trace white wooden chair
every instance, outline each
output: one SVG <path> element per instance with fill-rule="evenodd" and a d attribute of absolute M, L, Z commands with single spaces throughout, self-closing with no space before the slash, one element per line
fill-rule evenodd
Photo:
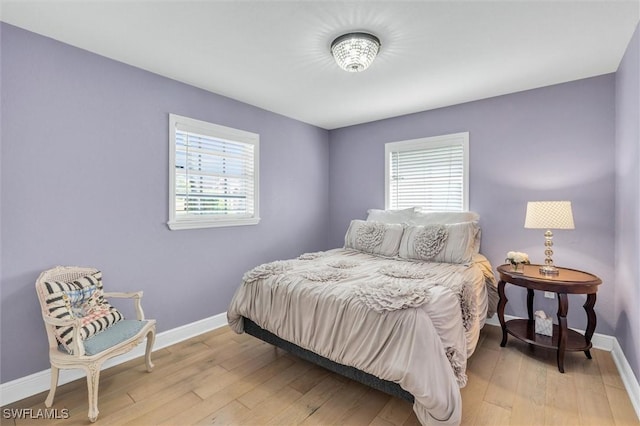
<path fill-rule="evenodd" d="M 147 371 L 151 372 L 153 365 L 150 357 L 155 337 L 155 320 L 145 319 L 141 304 L 143 292 L 117 293 L 103 292 L 100 272 L 92 268 L 70 267 L 57 266 L 40 274 L 36 282 L 36 288 L 41 307 L 49 344 L 49 354 L 51 366 L 51 387 L 45 402 L 46 407 L 52 407 L 59 376 L 59 369 L 73 369 L 77 368 L 85 370 L 87 377 L 89 407 L 88 416 L 91 422 L 95 422 L 99 413 L 97 405 L 100 369 L 106 360 L 133 350 L 146 336 L 147 340 L 145 358 Z M 92 296 L 92 302 L 94 307 L 98 296 L 101 307 L 108 306 L 107 298 L 126 298 L 133 299 L 137 320 L 127 320 L 123 319 L 111 324 L 103 318 L 89 321 L 89 316 L 81 316 L 82 311 L 76 309 L 69 314 L 66 308 L 71 308 L 79 300 L 64 289 L 81 289 L 79 293 L 88 300 Z M 90 336 L 84 336 L 88 332 L 82 328 L 101 329 Z M 61 330 L 68 331 L 67 335 L 61 338 Z M 82 286 L 88 283 L 98 284 L 93 286 Z M 118 315 L 117 309 L 111 308 Z"/>

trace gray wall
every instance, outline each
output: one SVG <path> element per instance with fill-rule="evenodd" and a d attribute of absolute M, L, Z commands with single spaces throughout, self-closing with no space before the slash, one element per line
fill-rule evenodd
<path fill-rule="evenodd" d="M 2 42 L 2 108 L 1 207 L 2 265 L 0 286 L 1 334 L 1 379 L 2 383 L 48 368 L 46 337 L 33 285 L 40 271 L 56 265 L 89 265 L 102 269 L 106 288 L 113 291 L 145 290 L 144 305 L 146 316 L 157 319 L 159 332 L 224 312 L 244 272 L 257 264 L 326 248 L 328 188 L 328 132 L 324 130 L 137 69 L 5 24 L 1 28 Z M 169 112 L 257 133 L 261 135 L 260 225 L 196 230 L 170 231 L 165 224 L 168 219 L 168 117 Z"/>
<path fill-rule="evenodd" d="M 544 230 L 524 229 L 526 202 L 538 200 L 572 200 L 576 230 L 554 232 L 554 260 L 557 265 L 587 270 L 600 276 L 604 281 L 595 307 L 598 317 L 597 332 L 612 335 L 618 319 L 614 309 L 614 195 L 615 191 L 614 148 L 614 108 L 615 76 L 611 74 L 593 78 L 335 130 L 330 133 L 330 246 L 340 245 L 345 230 L 351 218 L 365 218 L 367 208 L 384 208 L 384 143 L 468 131 L 470 140 L 470 208 L 480 214 L 483 233 L 481 250 L 495 266 L 502 264 L 508 250 L 526 251 L 534 263 L 544 262 Z M 526 291 L 507 285 L 507 314 L 526 316 Z M 586 317 L 582 307 L 586 296 L 576 295 L 569 298 L 569 326 L 585 329 Z M 537 298 L 534 305 L 554 315 L 557 310 L 556 300 Z"/>
<path fill-rule="evenodd" d="M 616 74 L 616 235 L 615 325 L 615 334 L 638 380 L 640 379 L 640 221 L 640 26 L 638 26 Z"/>

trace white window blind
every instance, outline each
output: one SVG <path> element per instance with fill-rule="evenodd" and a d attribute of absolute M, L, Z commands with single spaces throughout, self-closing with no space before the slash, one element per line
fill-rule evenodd
<path fill-rule="evenodd" d="M 468 211 L 468 132 L 385 144 L 386 170 L 386 209 L 399 209 L 418 207 L 425 211 Z"/>
<path fill-rule="evenodd" d="M 171 114 L 170 118 L 171 160 L 171 175 L 170 213 L 169 228 L 174 229 L 187 229 L 205 227 L 243 225 L 258 223 L 258 161 L 259 135 Z"/>

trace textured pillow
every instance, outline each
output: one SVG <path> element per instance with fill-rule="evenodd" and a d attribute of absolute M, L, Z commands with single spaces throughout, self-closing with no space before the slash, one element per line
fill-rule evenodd
<path fill-rule="evenodd" d="M 462 223 L 427 225 L 410 225 L 405 228 L 399 249 L 399 258 L 423 260 L 432 262 L 462 264 L 471 262 L 473 256 L 478 253 L 477 241 L 480 229 L 476 222 L 460 222 Z"/>
<path fill-rule="evenodd" d="M 384 223 L 393 223 L 397 224 L 402 223 L 406 223 L 410 221 L 414 214 L 416 208 L 412 208 L 397 210 L 386 210 L 372 209 L 368 210 L 368 214 L 367 221 L 379 222 Z"/>
<path fill-rule="evenodd" d="M 404 225 L 358 220 L 352 220 L 345 236 L 345 247 L 367 253 L 388 257 L 393 257 L 397 256 L 400 243 L 404 229 Z"/>
<path fill-rule="evenodd" d="M 82 277 L 72 282 L 52 281 L 43 283 L 46 291 L 45 302 L 50 316 L 62 319 L 69 319 L 80 318 L 82 325 L 80 332 L 83 341 L 123 319 L 122 314 L 104 299 L 103 292 L 101 272 L 96 273 Z M 73 328 L 69 326 L 56 326 L 56 336 L 60 344 L 67 352 L 72 353 L 73 337 Z"/>
<path fill-rule="evenodd" d="M 417 211 L 412 216 L 409 222 L 410 224 L 419 225 L 450 224 L 464 222 L 475 222 L 479 221 L 480 217 L 478 213 L 469 211 L 463 212 L 450 212 L 446 211 L 436 212 L 423 212 Z"/>
<path fill-rule="evenodd" d="M 416 225 L 425 225 L 448 224 L 467 222 L 478 222 L 480 218 L 479 214 L 471 211 L 461 212 L 450 212 L 446 211 L 436 212 L 422 212 L 416 211 L 409 223 L 409 224 Z M 481 231 L 478 231 L 474 245 L 475 252 L 478 253 L 480 248 L 481 238 Z"/>

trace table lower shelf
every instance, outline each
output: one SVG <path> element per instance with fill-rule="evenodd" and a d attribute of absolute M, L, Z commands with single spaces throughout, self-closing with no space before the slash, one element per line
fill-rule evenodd
<path fill-rule="evenodd" d="M 526 319 L 514 319 L 506 322 L 506 329 L 509 334 L 527 343 L 551 349 L 558 349 L 559 326 L 554 324 L 553 327 L 553 336 L 540 335 L 535 333 L 535 321 Z M 568 329 L 565 351 L 586 351 L 592 348 L 592 343 L 587 343 L 584 335 L 571 329 Z"/>

